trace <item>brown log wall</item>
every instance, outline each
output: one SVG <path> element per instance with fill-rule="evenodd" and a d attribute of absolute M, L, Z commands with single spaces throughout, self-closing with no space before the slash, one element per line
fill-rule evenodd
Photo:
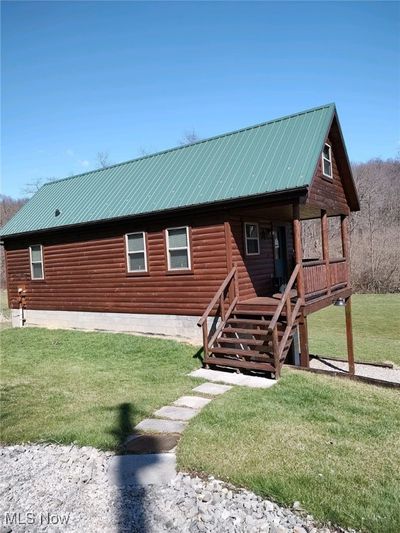
<path fill-rule="evenodd" d="M 156 225 L 142 224 L 137 222 L 89 227 L 39 236 L 35 236 L 32 240 L 22 239 L 7 240 L 6 249 L 9 298 L 12 307 L 17 307 L 18 287 L 26 288 L 28 308 L 54 310 L 101 311 L 198 315 L 202 313 L 227 274 L 227 262 L 225 250 L 225 235 L 223 221 L 212 221 L 201 219 L 190 221 L 181 219 Z M 192 224 L 191 236 L 192 272 L 168 272 L 164 235 L 164 228 Z M 127 274 L 124 236 L 127 232 L 147 230 L 149 274 Z M 45 280 L 30 280 L 29 244 L 43 244 Z"/>
<path fill-rule="evenodd" d="M 232 261 L 237 263 L 239 271 L 239 281 L 240 301 L 257 296 L 264 296 L 274 293 L 273 278 L 275 274 L 273 241 L 270 233 L 272 229 L 272 222 L 264 218 L 252 217 L 244 217 L 238 215 L 231 216 L 230 220 L 232 235 Z M 244 222 L 256 222 L 259 224 L 260 236 L 260 254 L 256 256 L 246 256 L 245 252 L 244 231 Z M 287 241 L 289 265 L 289 276 L 292 268 L 293 244 L 291 225 L 285 224 L 287 228 Z"/>
<path fill-rule="evenodd" d="M 240 300 L 270 294 L 273 290 L 274 262 L 270 220 L 230 212 L 223 215 L 211 215 L 187 219 L 182 218 L 155 222 L 108 223 L 22 238 L 6 239 L 6 249 L 9 298 L 11 307 L 17 307 L 19 286 L 25 288 L 27 307 L 33 309 L 118 312 L 194 315 L 201 315 L 227 274 L 232 264 L 236 262 L 239 268 Z M 191 229 L 192 272 L 168 272 L 164 230 L 178 225 L 189 225 Z M 137 275 L 127 273 L 124 234 L 135 231 L 147 231 L 148 273 Z M 260 231 L 260 256 L 245 256 L 243 225 L 245 221 L 258 222 Z M 29 248 L 30 244 L 43 244 L 45 280 L 30 280 Z M 287 230 L 288 254 L 292 254 L 292 239 L 291 224 L 286 224 Z M 227 251 L 226 240 L 230 234 L 231 250 Z"/>
<path fill-rule="evenodd" d="M 350 211 L 343 185 L 338 169 L 334 151 L 334 146 L 331 137 L 328 136 L 327 143 L 331 145 L 332 151 L 332 157 L 333 179 L 330 179 L 323 176 L 321 158 L 319 158 L 318 166 L 310 188 L 307 200 L 307 204 L 309 204 L 324 209 L 328 212 L 328 215 L 335 214 L 348 214 Z"/>

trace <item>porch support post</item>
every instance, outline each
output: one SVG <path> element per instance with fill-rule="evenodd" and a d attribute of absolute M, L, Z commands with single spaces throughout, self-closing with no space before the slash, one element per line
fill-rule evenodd
<path fill-rule="evenodd" d="M 297 278 L 297 286 L 298 296 L 304 301 L 305 292 L 304 285 L 304 280 L 302 262 L 303 256 L 301 236 L 301 231 L 300 210 L 299 203 L 293 203 L 293 234 L 294 244 L 295 258 L 296 264 L 300 264 L 299 272 Z"/>
<path fill-rule="evenodd" d="M 341 215 L 341 230 L 342 250 L 343 256 L 346 261 L 346 286 L 350 285 L 349 284 L 349 268 L 350 256 L 349 233 L 349 224 L 348 215 Z"/>
<path fill-rule="evenodd" d="M 322 247 L 323 259 L 325 262 L 326 278 L 327 290 L 327 294 L 330 295 L 331 291 L 330 263 L 329 260 L 329 241 L 328 220 L 327 215 L 325 210 L 321 210 L 321 229 Z"/>
<path fill-rule="evenodd" d="M 353 344 L 352 322 L 351 307 L 351 297 L 349 297 L 346 302 L 345 308 L 346 330 L 347 347 L 349 371 L 350 375 L 354 375 L 355 373 L 354 353 Z"/>
<path fill-rule="evenodd" d="M 307 368 L 309 367 L 309 356 L 308 335 L 308 331 L 307 318 L 303 313 L 299 322 L 300 344 L 300 366 Z"/>
<path fill-rule="evenodd" d="M 233 267 L 232 250 L 232 235 L 231 226 L 229 220 L 224 222 L 225 246 L 226 255 L 227 269 L 227 275 L 231 271 Z M 234 287 L 232 283 L 231 283 L 228 290 L 229 298 L 229 302 L 232 303 L 235 296 L 234 291 Z"/>

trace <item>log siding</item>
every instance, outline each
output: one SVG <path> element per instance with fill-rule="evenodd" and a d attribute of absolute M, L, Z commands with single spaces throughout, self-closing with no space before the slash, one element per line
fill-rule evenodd
<path fill-rule="evenodd" d="M 191 223 L 187 220 L 187 225 L 191 226 L 190 237 L 191 243 L 192 269 L 188 271 L 168 271 L 165 235 L 165 229 L 178 224 L 170 223 L 139 225 L 134 223 L 121 225 L 105 225 L 101 228 L 82 228 L 78 231 L 64 232 L 42 235 L 45 276 L 44 280 L 32 280 L 30 274 L 29 241 L 22 239 L 7 240 L 6 248 L 9 300 L 11 307 L 17 307 L 19 287 L 26 289 L 27 308 L 42 310 L 105 311 L 139 313 L 198 315 L 202 313 L 227 273 L 227 262 L 225 250 L 225 229 L 223 221 L 198 219 Z M 148 271 L 140 274 L 127 272 L 125 234 L 137 231 L 146 231 Z M 35 243 L 39 240 L 36 234 Z"/>
<path fill-rule="evenodd" d="M 307 204 L 318 207 L 327 211 L 328 215 L 341 214 L 348 215 L 350 212 L 348 201 L 339 172 L 335 155 L 335 146 L 330 135 L 326 141 L 331 147 L 333 179 L 323 175 L 322 166 L 322 158 L 320 157 L 314 177 L 308 193 Z"/>

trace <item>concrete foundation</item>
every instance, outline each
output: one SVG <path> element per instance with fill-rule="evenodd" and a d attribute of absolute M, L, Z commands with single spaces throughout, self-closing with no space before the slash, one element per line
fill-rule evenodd
<path fill-rule="evenodd" d="M 175 315 L 137 314 L 123 313 L 110 313 L 70 311 L 37 310 L 27 309 L 24 313 L 24 327 L 44 327 L 54 329 L 73 329 L 93 331 L 99 331 L 133 333 L 145 335 L 150 335 L 173 338 L 199 345 L 202 345 L 202 330 L 196 325 L 200 317 Z M 13 308 L 11 315 L 13 327 L 22 327 L 21 310 Z M 209 318 L 209 331 L 216 327 L 215 319 Z"/>

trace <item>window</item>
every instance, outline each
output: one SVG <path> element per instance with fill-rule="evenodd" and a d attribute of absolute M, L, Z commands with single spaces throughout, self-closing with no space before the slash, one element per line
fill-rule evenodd
<path fill-rule="evenodd" d="M 257 223 L 245 223 L 245 241 L 246 255 L 259 255 L 260 251 L 259 240 L 259 229 Z"/>
<path fill-rule="evenodd" d="M 146 242 L 146 237 L 144 232 L 139 232 L 135 233 L 126 234 L 127 269 L 129 273 L 142 272 L 147 272 L 147 265 Z"/>
<path fill-rule="evenodd" d="M 332 179 L 332 164 L 331 147 L 329 144 L 325 144 L 324 147 L 322 154 L 322 165 L 323 175 Z"/>
<path fill-rule="evenodd" d="M 171 228 L 166 230 L 167 240 L 167 248 L 168 270 L 190 270 L 191 268 L 189 240 L 189 227 L 179 227 L 177 228 Z"/>
<path fill-rule="evenodd" d="M 29 247 L 30 254 L 31 274 L 31 280 L 40 280 L 44 279 L 43 258 L 43 254 L 42 245 L 33 245 Z"/>

